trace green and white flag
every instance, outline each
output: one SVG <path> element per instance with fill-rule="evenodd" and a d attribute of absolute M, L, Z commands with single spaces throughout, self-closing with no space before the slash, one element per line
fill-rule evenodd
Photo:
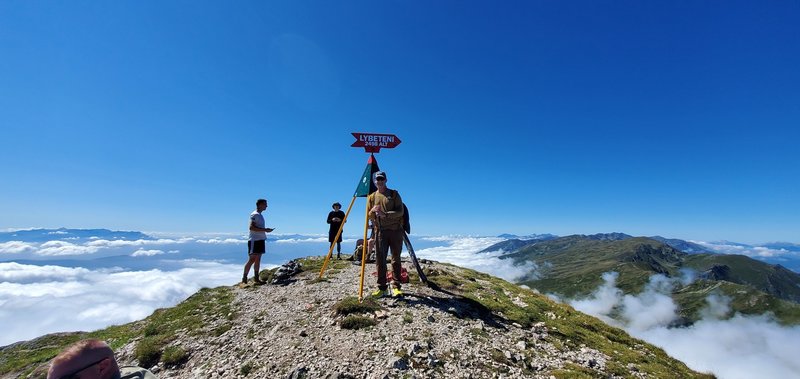
<path fill-rule="evenodd" d="M 354 197 L 366 197 L 373 192 L 375 192 L 377 189 L 372 179 L 375 172 L 379 171 L 378 163 L 376 159 L 373 154 L 371 154 L 368 161 L 367 165 L 363 173 L 355 192 Z"/>

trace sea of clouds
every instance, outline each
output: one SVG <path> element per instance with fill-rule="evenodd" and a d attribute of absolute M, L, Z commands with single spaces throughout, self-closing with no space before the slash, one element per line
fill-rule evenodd
<path fill-rule="evenodd" d="M 241 277 L 243 263 L 246 259 L 245 235 L 164 236 L 131 240 L 105 238 L 101 236 L 73 237 L 56 234 L 51 241 L 0 240 L 0 346 L 54 332 L 83 330 L 88 331 L 142 319 L 158 308 L 174 306 L 202 288 L 236 284 Z M 635 296 L 623 294 L 616 286 L 616 273 L 610 272 L 603 275 L 604 283 L 590 296 L 580 299 L 559 299 L 581 311 L 595 316 L 663 349 L 696 370 L 713 373 L 724 379 L 760 377 L 800 378 L 800 366 L 795 358 L 800 354 L 800 327 L 783 327 L 766 315 L 755 317 L 738 315 L 728 319 L 720 319 L 728 310 L 728 299 L 712 296 L 708 298 L 703 320 L 685 328 L 668 327 L 677 319 L 677 307 L 668 295 L 671 288 L 681 281 L 685 284 L 693 279 L 688 271 L 683 278 L 671 279 L 657 275 L 652 277 L 645 291 Z M 505 239 L 496 237 L 454 236 L 423 237 L 412 237 L 417 256 L 470 268 L 512 281 L 536 275 L 537 267 L 531 263 L 516 266 L 510 259 L 499 259 L 503 252 L 478 253 L 484 249 Z M 294 258 L 327 254 L 329 247 L 326 236 L 283 235 L 269 240 L 262 268 L 274 267 Z M 344 239 L 342 253 L 350 254 L 355 242 L 355 237 Z M 621 317 L 611 318 L 612 313 Z"/>

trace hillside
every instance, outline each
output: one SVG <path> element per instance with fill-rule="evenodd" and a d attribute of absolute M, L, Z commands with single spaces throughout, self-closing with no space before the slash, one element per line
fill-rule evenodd
<path fill-rule="evenodd" d="M 150 367 L 161 378 L 305 377 L 350 378 L 461 377 L 486 378 L 501 376 L 534 378 L 567 377 L 615 377 L 619 378 L 712 377 L 690 371 L 684 364 L 666 355 L 664 351 L 593 318 L 527 289 L 478 272 L 435 262 L 423 262 L 432 286 L 422 285 L 411 271 L 411 283 L 405 286 L 406 298 L 356 301 L 360 268 L 347 261 L 333 261 L 323 280 L 317 279 L 321 258 L 303 259 L 304 271 L 281 285 L 203 289 L 174 308 L 160 309 L 141 321 L 88 333 L 50 335 L 0 349 L 0 376 L 41 378 L 48 361 L 63 347 L 80 338 L 93 337 L 107 340 L 118 353 L 118 361 Z M 374 284 L 374 277 L 367 275 L 367 283 Z M 268 278 L 272 272 L 262 272 L 262 277 Z"/>
<path fill-rule="evenodd" d="M 700 316 L 697 312 L 701 307 L 709 293 L 719 293 L 733 299 L 731 311 L 747 314 L 760 314 L 772 311 L 780 321 L 786 324 L 800 324 L 800 275 L 776 265 L 771 265 L 743 256 L 712 254 L 687 254 L 659 241 L 644 237 L 637 237 L 614 240 L 605 240 L 576 235 L 536 243 L 502 256 L 520 262 L 534 262 L 538 269 L 520 282 L 545 293 L 554 293 L 570 298 L 586 296 L 603 283 L 602 274 L 611 271 L 619 273 L 617 287 L 628 294 L 640 293 L 652 275 L 661 274 L 671 278 L 681 278 L 691 275 L 685 270 L 690 269 L 696 278 L 690 285 L 677 285 L 672 296 L 680 307 L 681 316 L 688 322 L 696 321 Z"/>

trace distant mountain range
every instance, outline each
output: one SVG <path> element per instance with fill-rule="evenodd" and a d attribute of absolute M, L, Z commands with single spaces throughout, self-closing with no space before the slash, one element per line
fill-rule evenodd
<path fill-rule="evenodd" d="M 620 233 L 590 235 L 578 235 L 542 240 L 507 240 L 491 246 L 482 252 L 503 251 L 502 259 L 512 259 L 520 264 L 531 262 L 535 264 L 536 269 L 520 282 L 545 293 L 552 293 L 571 298 L 587 296 L 602 284 L 602 273 L 614 271 L 619 274 L 617 285 L 625 294 L 641 293 L 651 276 L 661 274 L 669 278 L 684 278 L 689 272 L 694 273 L 694 280 L 688 284 L 676 285 L 671 295 L 681 309 L 681 315 L 687 324 L 698 320 L 707 295 L 714 292 L 731 298 L 731 311 L 746 314 L 761 314 L 771 311 L 781 322 L 800 325 L 800 275 L 780 265 L 773 265 L 741 255 L 711 253 L 700 245 L 684 241 L 659 237 L 634 237 Z"/>
<path fill-rule="evenodd" d="M 119 240 L 151 240 L 153 238 L 141 232 L 133 231 L 114 231 L 106 229 L 76 229 L 61 228 L 57 229 L 29 229 L 6 232 L 0 232 L 0 242 L 16 241 L 35 242 L 44 242 L 54 240 L 72 240 L 80 242 L 92 239 Z"/>
<path fill-rule="evenodd" d="M 508 240 L 491 246 L 480 252 L 489 252 L 499 250 L 509 251 L 529 244 L 533 242 L 539 242 L 559 238 L 559 236 L 548 234 L 536 234 L 522 237 L 510 234 L 502 234 L 497 237 L 508 238 Z M 671 239 L 658 236 L 648 237 L 650 238 L 662 242 L 676 249 L 690 254 L 695 253 L 713 253 L 715 252 L 701 245 L 694 243 L 678 239 Z M 580 235 L 588 239 L 603 241 L 616 241 L 634 238 L 633 236 L 623 233 L 616 232 L 612 233 L 604 233 L 589 235 Z M 800 245 L 795 245 L 800 250 Z"/>

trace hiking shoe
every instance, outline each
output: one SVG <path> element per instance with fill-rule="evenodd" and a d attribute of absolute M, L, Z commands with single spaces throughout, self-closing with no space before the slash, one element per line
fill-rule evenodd
<path fill-rule="evenodd" d="M 371 296 L 374 298 L 379 298 L 386 297 L 390 296 L 388 288 L 387 290 L 383 290 L 379 289 L 371 293 Z"/>
<path fill-rule="evenodd" d="M 392 297 L 403 297 L 404 294 L 403 293 L 399 288 L 393 288 L 392 291 Z"/>
<path fill-rule="evenodd" d="M 266 282 L 259 280 L 261 279 L 258 279 L 254 280 L 254 282 L 256 285 L 262 285 L 266 284 Z"/>

